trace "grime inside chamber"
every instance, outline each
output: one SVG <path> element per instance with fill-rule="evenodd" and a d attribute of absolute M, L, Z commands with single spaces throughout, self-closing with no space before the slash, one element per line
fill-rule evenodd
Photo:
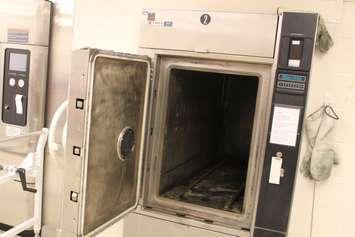
<path fill-rule="evenodd" d="M 251 141 L 258 86 L 258 77 L 210 72 L 176 69 L 172 69 L 169 81 L 169 91 L 163 150 L 159 192 L 162 197 L 174 200 L 227 211 L 239 213 L 243 212 L 244 193 L 246 186 Z"/>

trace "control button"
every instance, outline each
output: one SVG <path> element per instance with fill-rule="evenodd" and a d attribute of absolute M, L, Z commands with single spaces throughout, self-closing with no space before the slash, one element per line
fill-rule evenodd
<path fill-rule="evenodd" d="M 9 85 L 13 87 L 14 85 L 15 87 L 16 82 L 17 81 L 13 78 L 10 78 L 9 83 Z"/>
<path fill-rule="evenodd" d="M 22 79 L 21 78 L 18 82 L 18 86 L 21 88 L 23 88 L 25 84 L 25 81 Z"/>
<path fill-rule="evenodd" d="M 17 94 L 16 93 L 15 100 L 16 110 L 16 114 L 18 114 L 22 115 L 23 113 L 23 105 L 22 101 L 23 95 Z"/>

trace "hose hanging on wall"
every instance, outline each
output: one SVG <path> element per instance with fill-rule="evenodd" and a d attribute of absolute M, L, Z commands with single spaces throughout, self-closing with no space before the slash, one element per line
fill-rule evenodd
<path fill-rule="evenodd" d="M 335 165 L 339 163 L 336 153 L 327 142 L 327 138 L 329 134 L 333 128 L 336 120 L 340 120 L 338 116 L 330 105 L 324 105 L 314 112 L 307 116 L 305 126 L 306 134 L 308 142 L 308 147 L 301 166 L 301 171 L 304 175 L 304 176 L 317 181 L 322 181 L 328 179 L 330 176 L 333 165 Z"/>

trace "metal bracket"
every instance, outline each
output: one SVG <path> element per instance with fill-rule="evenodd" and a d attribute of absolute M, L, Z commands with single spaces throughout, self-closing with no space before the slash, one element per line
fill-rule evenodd
<path fill-rule="evenodd" d="M 27 187 L 26 174 L 26 170 L 23 168 L 18 168 L 16 172 L 19 174 L 20 179 L 23 191 L 32 192 L 30 193 L 35 193 L 38 191 L 35 189 Z"/>

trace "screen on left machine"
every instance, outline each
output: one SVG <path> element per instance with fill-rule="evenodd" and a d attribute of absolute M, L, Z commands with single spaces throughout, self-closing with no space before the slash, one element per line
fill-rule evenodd
<path fill-rule="evenodd" d="M 27 56 L 26 54 L 10 53 L 10 58 L 9 69 L 12 71 L 17 71 L 26 72 L 27 64 Z"/>

